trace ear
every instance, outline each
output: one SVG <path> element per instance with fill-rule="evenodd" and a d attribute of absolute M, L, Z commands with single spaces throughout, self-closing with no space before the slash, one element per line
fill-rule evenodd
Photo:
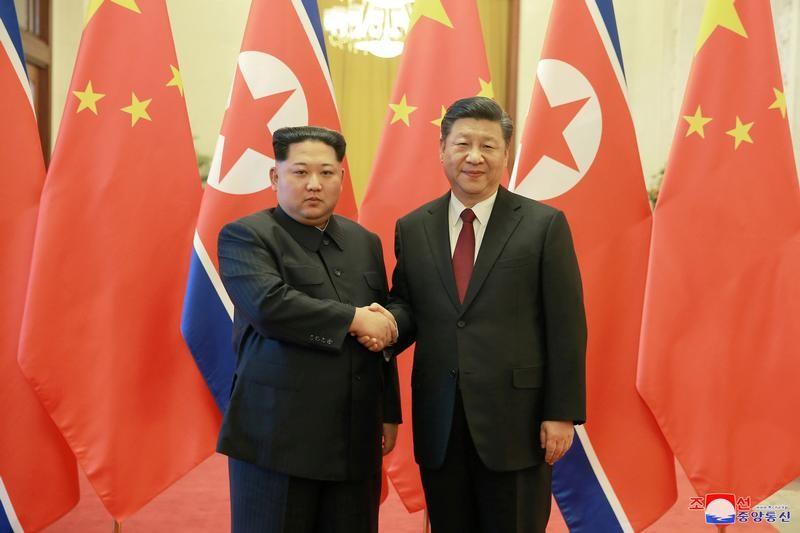
<path fill-rule="evenodd" d="M 269 176 L 271 184 L 271 186 L 273 190 L 277 190 L 277 185 L 278 177 L 276 167 L 271 167 L 269 171 Z"/>

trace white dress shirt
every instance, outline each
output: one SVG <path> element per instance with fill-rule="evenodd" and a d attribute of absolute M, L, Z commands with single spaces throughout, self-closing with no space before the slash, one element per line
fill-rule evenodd
<path fill-rule="evenodd" d="M 475 255 L 473 263 L 477 257 L 488 222 L 497 196 L 497 191 L 492 196 L 476 204 L 471 208 L 476 217 L 473 223 L 473 227 L 475 235 Z M 460 217 L 461 213 L 466 208 L 451 191 L 449 207 L 449 232 L 450 238 L 451 258 L 454 253 L 456 245 L 463 223 Z"/>

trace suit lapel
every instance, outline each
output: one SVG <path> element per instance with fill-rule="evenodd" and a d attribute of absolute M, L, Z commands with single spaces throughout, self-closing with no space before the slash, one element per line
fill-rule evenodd
<path fill-rule="evenodd" d="M 484 234 L 464 301 L 461 310 L 465 311 L 473 301 L 511 235 L 519 223 L 521 216 L 517 211 L 521 206 L 508 191 L 500 186 L 487 227 Z M 455 289 L 455 281 L 452 285 Z"/>
<path fill-rule="evenodd" d="M 450 194 L 449 192 L 433 204 L 428 211 L 429 216 L 424 221 L 425 230 L 432 257 L 436 266 L 443 285 L 451 301 L 457 310 L 461 307 L 458 299 L 450 252 L 450 245 L 448 211 Z"/>

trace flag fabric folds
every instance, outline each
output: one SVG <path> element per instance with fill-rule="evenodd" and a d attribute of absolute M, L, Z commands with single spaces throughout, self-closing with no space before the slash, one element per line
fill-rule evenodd
<path fill-rule="evenodd" d="M 3 299 L 0 309 L 0 402 L 3 406 L 0 416 L 0 532 L 42 529 L 72 508 L 78 500 L 77 468 L 74 456 L 22 373 L 17 361 L 17 352 L 40 196 L 45 176 L 45 168 L 13 0 L 0 0 L 0 115 L 4 117 L 6 127 L 0 129 L 0 162 L 5 178 L 0 200 L 0 280 Z"/>
<path fill-rule="evenodd" d="M 677 127 L 656 208 L 643 320 L 637 384 L 697 493 L 727 492 L 759 502 L 800 475 L 800 434 L 792 421 L 800 401 L 800 364 L 796 339 L 800 306 L 800 196 L 769 2 L 719 1 L 707 2 Z"/>
<path fill-rule="evenodd" d="M 68 443 L 105 507 L 118 520 L 123 520 L 212 453 L 221 416 L 180 334 L 180 314 L 187 273 L 191 238 L 200 196 L 199 178 L 165 0 L 122 0 L 113 2 L 91 2 L 55 149 L 42 194 L 20 342 L 19 364 Z"/>
<path fill-rule="evenodd" d="M 228 403 L 235 361 L 231 340 L 233 306 L 221 282 L 218 271 L 217 238 L 222 227 L 229 222 L 276 204 L 275 193 L 270 189 L 269 170 L 274 164 L 271 134 L 278 128 L 288 126 L 315 125 L 341 131 L 327 62 L 316 0 L 253 0 L 240 53 L 237 61 L 231 95 L 212 162 L 198 221 L 181 325 L 182 332 L 220 409 L 224 410 Z M 348 173 L 336 212 L 355 220 L 358 214 Z"/>
<path fill-rule="evenodd" d="M 494 97 L 477 6 L 474 0 L 424 0 L 415 2 L 411 16 L 411 23 L 387 115 L 383 134 L 360 211 L 359 221 L 381 237 L 388 271 L 390 275 L 394 265 L 394 224 L 401 216 L 447 191 L 449 187 L 439 159 L 439 127 L 446 108 L 457 99 L 477 95 Z M 400 426 L 397 445 L 385 462 L 388 475 L 407 509 L 411 512 L 424 508 L 425 504 L 418 469 L 414 459 L 411 429 L 411 397 L 410 378 L 413 354 L 411 348 L 398 358 L 404 423 Z"/>
<path fill-rule="evenodd" d="M 588 330 L 587 361 L 587 424 L 578 428 L 572 449 L 553 468 L 553 492 L 570 531 L 639 531 L 655 521 L 674 503 L 676 496 L 673 456 L 653 417 L 634 386 L 651 225 L 651 217 L 635 133 L 629 108 L 613 5 L 610 0 L 555 0 L 537 72 L 532 101 L 522 137 L 511 185 L 516 192 L 564 210 L 571 227 L 583 281 Z M 641 490 L 645 479 L 648 490 Z"/>

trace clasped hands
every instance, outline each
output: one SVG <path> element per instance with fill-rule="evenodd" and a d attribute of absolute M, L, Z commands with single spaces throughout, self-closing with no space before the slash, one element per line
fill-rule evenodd
<path fill-rule="evenodd" d="M 379 304 L 373 303 L 368 306 L 357 308 L 349 330 L 350 335 L 356 337 L 359 342 L 372 352 L 379 352 L 397 341 L 398 333 L 397 325 L 393 315 Z"/>

